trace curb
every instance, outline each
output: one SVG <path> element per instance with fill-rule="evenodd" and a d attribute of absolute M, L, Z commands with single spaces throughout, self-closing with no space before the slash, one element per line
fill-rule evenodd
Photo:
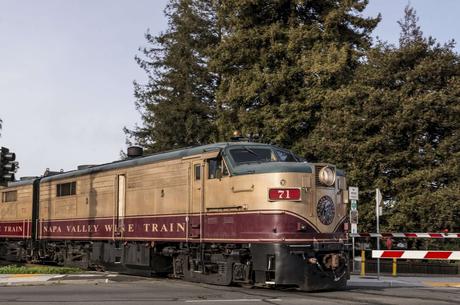
<path fill-rule="evenodd" d="M 111 282 L 110 278 L 115 276 L 108 274 L 75 274 L 69 275 L 31 274 L 9 274 L 7 275 L 0 275 L 0 287 L 21 286 L 51 285 L 55 284 L 74 283 L 106 283 Z"/>
<path fill-rule="evenodd" d="M 376 282 L 372 281 L 364 282 L 349 281 L 347 284 L 348 289 L 349 288 L 387 288 L 408 287 L 421 287 L 424 285 L 417 284 L 407 283 L 396 281 L 384 281 Z"/>

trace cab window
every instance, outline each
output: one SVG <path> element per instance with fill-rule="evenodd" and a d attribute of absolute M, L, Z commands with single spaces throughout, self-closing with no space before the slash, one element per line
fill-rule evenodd
<path fill-rule="evenodd" d="M 283 150 L 270 147 L 238 147 L 230 150 L 230 154 L 232 158 L 236 163 L 236 165 L 254 163 L 279 162 L 299 162 L 299 160 L 290 152 L 286 150 Z"/>
<path fill-rule="evenodd" d="M 275 152 L 279 161 L 282 162 L 297 162 L 297 161 L 293 154 L 288 151 L 278 150 L 280 149 L 275 149 Z"/>
<path fill-rule="evenodd" d="M 255 148 L 244 147 L 240 148 L 232 149 L 230 153 L 233 159 L 237 164 L 252 163 L 262 163 L 276 161 L 276 158 L 271 149 L 267 148 Z"/>
<path fill-rule="evenodd" d="M 212 179 L 219 178 L 223 176 L 228 176 L 229 174 L 228 170 L 224 162 L 223 162 L 222 158 L 212 158 L 214 159 L 209 159 L 207 160 L 208 166 L 208 179 Z"/>

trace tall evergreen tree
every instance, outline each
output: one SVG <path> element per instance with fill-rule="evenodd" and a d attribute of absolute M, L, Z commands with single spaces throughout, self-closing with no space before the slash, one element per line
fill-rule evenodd
<path fill-rule="evenodd" d="M 459 167 L 460 159 L 459 151 L 460 122 L 459 101 L 460 73 L 459 56 L 454 52 L 452 43 L 440 45 L 431 37 L 425 39 L 417 23 L 417 18 L 413 9 L 407 7 L 404 19 L 400 22 L 401 30 L 400 43 L 398 47 L 380 43 L 367 54 L 367 60 L 357 71 L 354 82 L 349 86 L 343 87 L 327 96 L 329 103 L 322 114 L 321 122 L 308 139 L 309 151 L 320 159 L 337 163 L 347 169 L 350 183 L 359 185 L 361 191 L 360 222 L 364 231 L 371 231 L 375 229 L 374 189 L 378 187 L 383 191 L 387 205 L 384 219 L 388 229 L 397 230 L 433 231 L 443 229 L 460 229 Z"/>
<path fill-rule="evenodd" d="M 144 147 L 150 152 L 154 152 L 187 146 L 203 144 L 213 139 L 215 130 L 213 121 L 215 114 L 215 105 L 214 94 L 216 83 L 216 76 L 209 72 L 208 65 L 209 58 L 208 49 L 218 42 L 218 34 L 215 29 L 215 17 L 213 5 L 211 0 L 171 0 L 166 9 L 165 13 L 169 21 L 169 26 L 167 31 L 157 36 L 152 36 L 148 31 L 145 36 L 149 46 L 142 50 L 142 55 L 135 58 L 142 69 L 148 74 L 148 84 L 135 83 L 135 96 L 137 100 L 136 105 L 142 116 L 142 126 L 137 126 L 132 130 L 125 128 L 125 132 L 133 142 Z"/>
<path fill-rule="evenodd" d="M 401 170 L 393 181 L 392 190 L 395 194 L 391 216 L 388 220 L 391 229 L 404 229 L 408 228 L 432 231 L 447 229 L 452 231 L 460 229 L 460 69 L 460 56 L 454 52 L 454 43 L 438 44 L 432 37 L 424 38 L 417 24 L 417 18 L 414 10 L 408 7 L 404 20 L 400 23 L 402 30 L 400 41 L 400 48 L 395 52 L 399 55 L 400 73 L 405 76 L 400 90 L 403 95 L 400 100 L 400 107 L 394 118 L 392 133 L 394 151 L 388 156 L 389 166 Z"/>
<path fill-rule="evenodd" d="M 218 124 L 221 138 L 225 138 L 233 129 L 240 129 L 245 133 L 257 133 L 266 141 L 274 142 L 285 147 L 291 147 L 305 138 L 318 122 L 326 92 L 339 88 L 350 80 L 362 54 L 370 45 L 369 34 L 378 22 L 378 18 L 363 18 L 360 14 L 367 5 L 367 1 L 353 0 L 333 0 L 311 1 L 287 0 L 266 1 L 258 0 L 225 0 L 219 8 L 219 19 L 224 29 L 222 41 L 216 50 L 213 63 L 215 69 L 221 76 L 217 97 L 218 104 L 222 106 Z M 302 151 L 302 145 L 298 145 L 297 150 Z"/>

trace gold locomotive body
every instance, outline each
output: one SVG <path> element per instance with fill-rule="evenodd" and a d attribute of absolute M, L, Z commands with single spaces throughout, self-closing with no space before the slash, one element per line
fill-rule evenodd
<path fill-rule="evenodd" d="M 332 165 L 305 163 L 287 151 L 270 145 L 246 142 L 232 142 L 201 146 L 121 161 L 11 184 L 2 190 L 2 198 L 0 224 L 0 241 L 4 246 L 0 256 L 9 259 L 44 261 L 88 267 L 97 265 L 124 271 L 146 274 L 164 274 L 189 280 L 219 284 L 243 283 L 258 285 L 296 286 L 304 290 L 343 288 L 348 277 L 347 259 L 345 250 L 346 204 L 346 183 L 344 175 Z"/>

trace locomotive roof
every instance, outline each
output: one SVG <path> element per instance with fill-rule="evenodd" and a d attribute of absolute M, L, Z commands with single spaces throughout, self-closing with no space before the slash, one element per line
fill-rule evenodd
<path fill-rule="evenodd" d="M 179 149 L 158 153 L 140 157 L 124 160 L 115 161 L 110 163 L 95 165 L 87 168 L 65 172 L 41 178 L 41 182 L 45 182 L 62 179 L 66 179 L 84 175 L 117 169 L 142 165 L 168 160 L 178 159 L 199 154 L 222 149 L 226 147 L 233 146 L 249 145 L 254 146 L 272 146 L 268 144 L 249 142 L 222 142 L 218 143 Z M 250 168 L 245 168 L 249 166 L 240 166 L 239 170 L 234 174 L 241 174 L 254 173 L 255 171 L 272 172 L 278 169 L 275 167 L 267 168 L 267 164 L 262 164 L 258 165 L 254 165 Z M 30 179 L 28 180 L 20 181 L 9 183 L 10 187 L 33 184 L 36 179 Z M 299 171 L 304 171 L 308 169 L 304 167 L 294 170 L 295 165 L 291 164 L 290 166 L 290 170 Z M 338 170 L 337 175 L 343 175 L 343 172 Z M 307 172 L 311 172 L 310 168 Z"/>
<path fill-rule="evenodd" d="M 116 169 L 129 167 L 148 164 L 161 161 L 177 159 L 222 149 L 228 146 L 235 146 L 244 144 L 266 146 L 267 144 L 248 142 L 222 142 L 200 146 L 178 149 L 149 155 L 131 159 L 115 161 L 110 163 L 102 164 L 79 170 L 74 170 L 57 174 L 50 176 L 44 177 L 40 180 L 44 182 L 61 179 L 72 178 L 78 176 Z M 26 180 L 24 181 L 19 181 L 8 184 L 10 186 L 16 186 L 32 184 L 34 180 Z"/>

